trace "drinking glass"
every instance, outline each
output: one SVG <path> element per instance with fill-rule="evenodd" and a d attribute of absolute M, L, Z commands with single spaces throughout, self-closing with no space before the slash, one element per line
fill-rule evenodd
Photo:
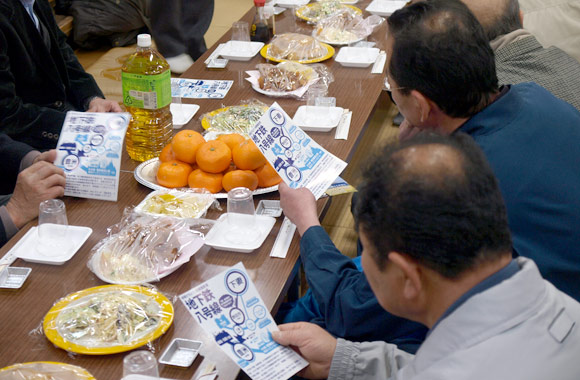
<path fill-rule="evenodd" d="M 249 25 L 248 22 L 244 21 L 237 21 L 232 24 L 232 36 L 231 40 L 236 41 L 250 41 L 249 29 Z"/>
<path fill-rule="evenodd" d="M 307 105 L 310 106 L 315 106 L 316 104 L 316 100 L 321 97 L 325 97 L 326 96 L 328 92 L 328 86 L 322 83 L 315 83 L 309 87 L 307 93 L 306 92 Z"/>
<path fill-rule="evenodd" d="M 173 116 L 174 120 L 173 121 L 175 125 L 183 125 L 186 118 L 183 111 L 182 101 L 181 94 L 181 90 L 178 82 L 172 82 L 171 85 L 172 98 L 172 102 L 175 106 L 174 107 L 175 113 Z"/>
<path fill-rule="evenodd" d="M 159 379 L 159 374 L 157 361 L 154 355 L 148 351 L 141 350 L 130 353 L 123 358 L 123 379 L 140 378 L 140 376 L 148 376 L 153 379 Z"/>
<path fill-rule="evenodd" d="M 42 254 L 57 256 L 62 253 L 61 249 L 66 246 L 66 238 L 68 227 L 68 223 L 65 204 L 62 200 L 56 199 L 42 201 L 39 205 L 38 227 L 39 249 Z"/>
<path fill-rule="evenodd" d="M 244 187 L 240 187 L 232 189 L 228 192 L 227 203 L 227 222 L 229 226 L 227 238 L 230 242 L 235 243 L 251 242 L 257 237 L 257 233 L 254 228 L 255 220 L 255 210 L 252 191 Z"/>

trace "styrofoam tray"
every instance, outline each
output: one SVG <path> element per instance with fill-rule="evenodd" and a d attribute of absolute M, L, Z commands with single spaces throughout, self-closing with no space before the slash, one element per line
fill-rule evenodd
<path fill-rule="evenodd" d="M 260 247 L 268 236 L 276 221 L 273 217 L 261 215 L 250 215 L 238 214 L 236 217 L 249 220 L 243 225 L 250 226 L 245 232 L 249 240 L 243 241 L 239 241 L 233 242 L 227 238 L 232 235 L 231 226 L 228 221 L 228 213 L 221 215 L 214 226 L 206 236 L 205 244 L 219 250 L 247 253 L 251 252 Z M 255 232 L 255 236 L 250 237 L 250 232 Z M 253 218 L 253 226 L 251 224 Z"/>
<path fill-rule="evenodd" d="M 219 55 L 227 59 L 237 61 L 247 61 L 254 57 L 261 49 L 265 43 L 253 41 L 249 42 L 241 41 L 228 41 L 220 50 Z"/>
<path fill-rule="evenodd" d="M 343 113 L 344 109 L 341 107 L 306 106 L 300 106 L 297 110 L 293 118 L 294 123 L 300 127 L 305 131 L 328 132 L 338 125 Z"/>
<path fill-rule="evenodd" d="M 302 6 L 308 4 L 310 0 L 277 0 L 273 2 L 278 6 L 288 8 L 296 7 L 298 6 Z"/>
<path fill-rule="evenodd" d="M 173 123 L 173 128 L 178 129 L 189 122 L 196 113 L 199 110 L 200 106 L 195 104 L 184 104 L 170 103 L 170 111 L 172 115 Z"/>
<path fill-rule="evenodd" d="M 175 189 L 169 190 L 156 190 L 150 193 L 135 207 L 134 211 L 138 213 L 157 216 L 168 216 L 183 219 L 200 218 L 204 216 L 209 208 L 213 203 L 215 199 L 210 193 L 197 192 L 193 190 L 187 191 L 183 191 Z M 188 199 L 195 198 L 200 202 L 196 204 L 202 205 L 201 209 L 196 215 L 185 218 L 173 215 L 154 213 L 143 210 L 148 199 L 156 195 L 161 195 L 164 194 L 169 194 L 179 199 Z"/>
<path fill-rule="evenodd" d="M 375 62 L 379 54 L 380 50 L 377 48 L 355 47 L 344 47 L 340 49 L 340 50 L 335 59 L 337 63 L 338 61 L 342 66 L 351 67 L 359 67 L 363 68 L 369 66 Z"/>
<path fill-rule="evenodd" d="M 39 241 L 37 231 L 38 227 L 32 227 L 9 252 L 26 261 L 31 262 L 56 265 L 61 265 L 72 258 L 92 233 L 92 228 L 81 226 L 62 226 L 67 228 L 66 238 L 62 239 L 64 246 L 59 246 L 49 253 L 42 253 L 39 249 Z M 57 250 L 57 255 L 52 253 Z"/>
<path fill-rule="evenodd" d="M 407 3 L 407 1 L 391 0 L 375 0 L 370 3 L 366 9 L 369 13 L 381 16 L 389 16 L 397 10 L 403 8 Z"/>

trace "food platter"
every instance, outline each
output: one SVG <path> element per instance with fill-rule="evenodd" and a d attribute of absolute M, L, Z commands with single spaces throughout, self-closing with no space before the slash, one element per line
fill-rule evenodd
<path fill-rule="evenodd" d="M 153 341 L 166 332 L 173 322 L 174 314 L 173 306 L 167 298 L 155 289 L 139 286 L 115 285 L 106 285 L 86 289 L 70 294 L 57 301 L 44 317 L 43 328 L 46 338 L 58 347 L 70 352 L 93 355 L 102 355 L 118 353 L 132 350 Z"/>
<path fill-rule="evenodd" d="M 206 131 L 212 127 L 211 122 L 211 118 L 228 111 L 235 107 L 239 108 L 242 107 L 252 107 L 258 109 L 260 108 L 264 111 L 261 113 L 265 113 L 269 107 L 264 105 L 263 107 L 252 104 L 242 104 L 244 105 L 231 106 L 220 108 L 205 114 L 201 121 L 202 126 Z M 233 129 L 226 132 L 233 133 L 239 133 L 246 136 L 248 131 L 249 133 L 249 129 L 246 131 L 241 129 L 237 130 Z M 249 128 L 253 127 L 253 124 L 249 127 Z"/>
<path fill-rule="evenodd" d="M 140 164 L 134 171 L 134 176 L 137 182 L 153 190 L 168 190 L 168 189 L 158 184 L 156 180 L 156 173 L 158 168 L 159 162 L 158 158 L 154 158 Z M 254 195 L 264 194 L 274 192 L 278 190 L 278 186 L 277 185 L 265 188 L 259 188 L 253 191 Z M 227 192 L 220 192 L 212 195 L 217 199 L 227 199 Z"/>
<path fill-rule="evenodd" d="M 304 60 L 299 60 L 293 61 L 300 63 L 305 64 L 321 62 L 326 60 L 332 57 L 335 53 L 335 49 L 330 45 L 326 43 L 320 43 L 327 49 L 327 53 L 322 57 Z M 275 62 L 279 62 L 290 61 L 290 60 L 276 58 L 272 56 L 268 53 L 268 48 L 271 46 L 268 44 L 261 49 L 260 54 L 268 60 Z"/>
<path fill-rule="evenodd" d="M 56 378 L 60 379 L 64 378 L 73 380 L 97 380 L 87 371 L 80 367 L 58 362 L 38 361 L 40 362 L 29 362 L 16 364 L 0 369 L 0 380 L 27 379 L 32 377 L 37 378 L 36 376 L 45 376 L 50 379 Z"/>
<path fill-rule="evenodd" d="M 318 17 L 309 17 L 307 14 L 312 11 L 312 8 L 320 7 L 320 3 L 311 3 L 301 7 L 296 10 L 296 16 L 299 18 L 308 22 L 316 23 L 323 15 L 319 15 Z M 343 8 L 349 8 L 353 10 L 357 14 L 362 14 L 362 10 L 352 5 L 344 4 L 339 4 Z"/>
<path fill-rule="evenodd" d="M 328 40 L 318 36 L 314 36 L 317 40 L 323 43 L 331 45 L 336 45 L 336 46 L 353 44 L 361 41 L 365 39 L 367 37 L 358 37 L 348 41 L 336 41 Z"/>

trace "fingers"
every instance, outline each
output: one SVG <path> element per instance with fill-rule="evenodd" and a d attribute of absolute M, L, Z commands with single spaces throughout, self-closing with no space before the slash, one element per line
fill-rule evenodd
<path fill-rule="evenodd" d="M 120 105 L 116 102 L 112 102 L 111 108 L 111 112 L 123 112 L 123 111 Z"/>
<path fill-rule="evenodd" d="M 57 151 L 53 149 L 42 153 L 38 156 L 35 158 L 34 163 L 41 162 L 39 161 L 44 161 L 50 163 L 54 163 L 55 159 L 56 161 Z"/>
<path fill-rule="evenodd" d="M 299 347 L 310 337 L 308 330 L 309 324 L 302 322 L 298 322 L 296 323 L 284 324 L 278 326 L 281 331 L 277 331 L 272 332 L 272 338 L 277 342 L 282 345 L 286 346 L 290 345 L 294 346 Z"/>
<path fill-rule="evenodd" d="M 88 112 L 123 112 L 120 106 L 116 101 L 107 100 L 99 98 L 94 98 L 91 102 L 87 111 Z"/>

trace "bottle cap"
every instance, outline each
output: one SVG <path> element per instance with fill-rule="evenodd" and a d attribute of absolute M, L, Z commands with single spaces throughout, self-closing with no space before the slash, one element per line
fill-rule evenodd
<path fill-rule="evenodd" d="M 137 37 L 137 43 L 138 47 L 150 47 L 151 45 L 151 36 L 148 34 L 139 34 Z"/>
<path fill-rule="evenodd" d="M 255 7 L 256 6 L 264 6 L 266 1 L 267 0 L 254 0 Z"/>

